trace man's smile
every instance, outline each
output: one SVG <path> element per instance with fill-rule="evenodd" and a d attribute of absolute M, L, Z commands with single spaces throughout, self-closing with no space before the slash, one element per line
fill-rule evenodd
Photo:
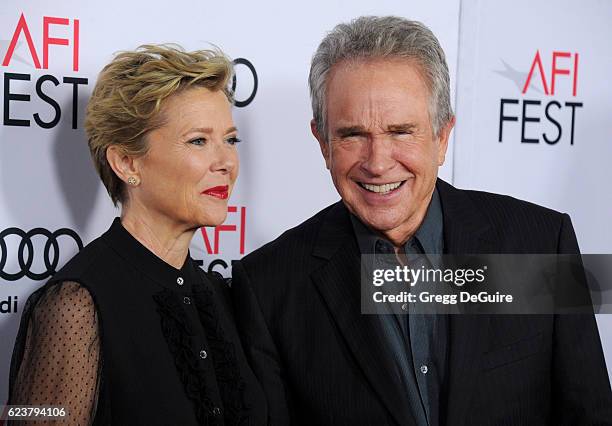
<path fill-rule="evenodd" d="M 385 194 L 389 193 L 399 188 L 407 180 L 398 181 L 382 184 L 371 184 L 363 182 L 357 182 L 360 186 L 368 191 L 376 193 Z"/>

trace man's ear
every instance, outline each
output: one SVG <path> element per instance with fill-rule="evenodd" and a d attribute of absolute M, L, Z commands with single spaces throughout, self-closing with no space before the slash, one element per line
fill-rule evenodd
<path fill-rule="evenodd" d="M 131 156 L 126 154 L 124 150 L 119 145 L 110 145 L 106 151 L 106 157 L 110 166 L 114 172 L 123 182 L 127 184 L 130 178 L 136 179 L 136 182 L 140 182 L 141 178 L 137 161 Z"/>
<path fill-rule="evenodd" d="M 316 121 L 313 118 L 310 123 L 311 131 L 313 135 L 317 140 L 319 144 L 321 152 L 324 158 L 327 170 L 328 169 L 329 171 L 331 166 L 330 161 L 330 157 L 331 151 L 330 153 L 329 145 L 325 138 L 320 135 L 318 130 Z"/>
<path fill-rule="evenodd" d="M 447 151 L 450 134 L 454 126 L 456 120 L 454 115 L 439 131 L 438 142 L 438 166 L 442 166 L 445 161 L 445 156 Z"/>

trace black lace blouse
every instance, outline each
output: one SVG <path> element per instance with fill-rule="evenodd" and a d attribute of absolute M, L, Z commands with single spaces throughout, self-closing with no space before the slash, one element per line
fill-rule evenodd
<path fill-rule="evenodd" d="M 189 256 L 180 270 L 171 267 L 143 246 L 125 230 L 116 218 L 109 230 L 82 250 L 44 286 L 31 295 L 25 307 L 11 362 L 9 404 L 64 406 L 70 415 L 64 424 L 163 425 L 266 425 L 267 410 L 261 389 L 246 361 L 233 321 L 227 286 L 222 279 L 205 274 Z"/>

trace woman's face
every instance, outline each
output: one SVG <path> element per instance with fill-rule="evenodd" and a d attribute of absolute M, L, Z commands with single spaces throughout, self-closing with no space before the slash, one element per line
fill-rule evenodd
<path fill-rule="evenodd" d="M 226 219 L 228 199 L 238 174 L 239 164 L 236 144 L 239 140 L 232 118 L 231 105 L 222 91 L 211 91 L 205 88 L 191 88 L 166 99 L 160 111 L 164 120 L 163 126 L 148 133 L 146 139 L 149 149 L 145 155 L 134 161 L 139 170 L 140 184 L 131 191 L 129 203 L 136 202 L 156 215 L 160 215 L 178 225 L 193 228 L 204 226 L 217 226 Z"/>

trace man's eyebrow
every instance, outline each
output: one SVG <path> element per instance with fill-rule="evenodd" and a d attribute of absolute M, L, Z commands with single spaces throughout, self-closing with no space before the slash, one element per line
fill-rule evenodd
<path fill-rule="evenodd" d="M 414 130 L 416 127 L 416 125 L 412 123 L 403 123 L 399 124 L 392 124 L 387 126 L 387 131 L 394 132 L 408 132 Z"/>
<path fill-rule="evenodd" d="M 362 126 L 355 125 L 357 126 L 352 126 L 340 127 L 336 129 L 334 133 L 340 137 L 344 137 L 357 134 L 361 134 L 366 133 L 366 129 Z"/>

